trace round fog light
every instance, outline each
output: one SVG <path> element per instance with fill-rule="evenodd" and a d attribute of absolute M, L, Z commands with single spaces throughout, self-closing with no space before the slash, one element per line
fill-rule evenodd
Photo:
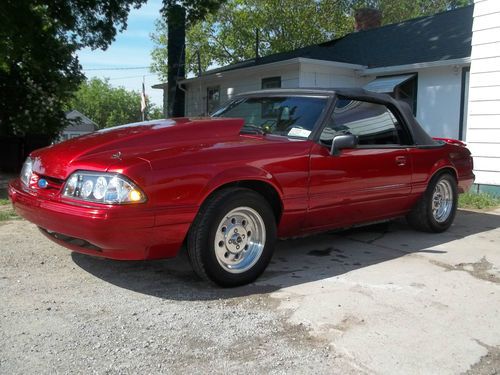
<path fill-rule="evenodd" d="M 83 185 L 82 190 L 82 195 L 84 198 L 88 198 L 92 192 L 93 188 L 93 184 L 92 180 L 86 180 Z"/>
<path fill-rule="evenodd" d="M 107 180 L 103 177 L 98 177 L 95 184 L 93 192 L 94 197 L 98 200 L 102 200 L 104 196 L 106 191 L 107 185 Z"/>

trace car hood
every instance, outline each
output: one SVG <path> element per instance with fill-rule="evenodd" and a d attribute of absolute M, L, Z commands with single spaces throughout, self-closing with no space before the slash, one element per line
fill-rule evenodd
<path fill-rule="evenodd" d="M 66 179 L 69 174 L 78 169 L 87 168 L 97 170 L 107 170 L 118 162 L 123 165 L 142 159 L 141 155 L 150 151 L 163 149 L 187 143 L 202 142 L 212 139 L 219 141 L 235 139 L 244 123 L 242 119 L 212 118 L 178 118 L 176 119 L 158 120 L 124 125 L 105 129 L 44 148 L 35 151 L 30 155 L 34 160 L 33 170 L 40 174 L 62 179 Z"/>

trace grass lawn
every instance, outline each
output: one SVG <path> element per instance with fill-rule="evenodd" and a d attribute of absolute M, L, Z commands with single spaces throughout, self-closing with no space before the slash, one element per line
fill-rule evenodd
<path fill-rule="evenodd" d="M 2 199 L 4 198 L 0 199 L 0 222 L 5 221 L 11 220 L 20 218 L 18 217 L 14 211 L 11 206 L 11 203 L 9 199 Z"/>
<path fill-rule="evenodd" d="M 494 208 L 500 206 L 500 198 L 498 198 L 486 193 L 473 193 L 469 192 L 464 194 L 459 195 L 459 200 L 458 202 L 459 208 L 478 209 L 489 209 Z"/>
<path fill-rule="evenodd" d="M 17 219 L 20 217 L 12 210 L 10 209 L 8 210 L 1 210 L 0 213 L 0 222 L 5 221 Z"/>
<path fill-rule="evenodd" d="M 8 205 L 10 204 L 10 200 L 8 199 L 0 199 L 0 206 Z"/>

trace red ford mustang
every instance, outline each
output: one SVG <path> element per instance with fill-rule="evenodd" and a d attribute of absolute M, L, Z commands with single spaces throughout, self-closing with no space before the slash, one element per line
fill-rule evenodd
<path fill-rule="evenodd" d="M 10 182 L 9 195 L 18 214 L 37 225 L 47 237 L 74 251 L 114 259 L 153 259 L 173 257 L 185 243 L 193 267 L 197 274 L 222 286 L 233 286 L 251 282 L 263 272 L 271 258 L 276 237 L 285 238 L 405 216 L 416 229 L 434 232 L 445 231 L 454 221 L 458 194 L 468 190 L 474 181 L 472 156 L 461 141 L 432 139 L 417 123 L 408 106 L 387 96 L 356 89 L 330 91 L 297 89 L 260 91 L 237 96 L 209 118 L 183 118 L 136 123 L 103 130 L 32 152 L 24 165 L 20 178 Z"/>

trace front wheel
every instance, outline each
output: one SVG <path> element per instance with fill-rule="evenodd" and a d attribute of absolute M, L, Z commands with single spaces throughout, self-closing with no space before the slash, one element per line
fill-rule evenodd
<path fill-rule="evenodd" d="M 199 276 L 222 286 L 228 287 L 246 284 L 255 280 L 266 268 L 271 258 L 276 237 L 276 223 L 274 213 L 265 199 L 260 195 L 252 190 L 239 188 L 229 188 L 217 192 L 207 199 L 201 208 L 189 232 L 187 245 L 189 257 L 194 270 Z"/>
<path fill-rule="evenodd" d="M 457 183 L 454 177 L 447 173 L 443 173 L 432 178 L 425 193 L 408 215 L 407 220 L 415 229 L 428 232 L 442 232 L 448 229 L 453 222 L 456 213 L 458 198 L 458 194 Z"/>

